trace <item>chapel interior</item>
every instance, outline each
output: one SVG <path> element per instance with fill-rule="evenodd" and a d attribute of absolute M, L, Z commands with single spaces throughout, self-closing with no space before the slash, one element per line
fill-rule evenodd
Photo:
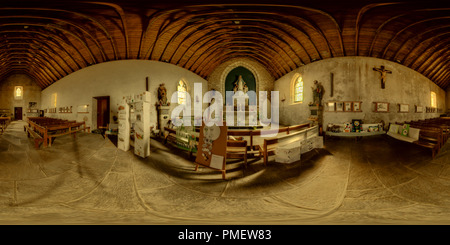
<path fill-rule="evenodd" d="M 124 1 L 75 1 L 17 1 L 1 2 L 0 11 L 0 225 L 40 224 L 245 225 L 386 224 L 391 225 L 450 224 L 450 3 L 443 1 L 228 1 Z"/>

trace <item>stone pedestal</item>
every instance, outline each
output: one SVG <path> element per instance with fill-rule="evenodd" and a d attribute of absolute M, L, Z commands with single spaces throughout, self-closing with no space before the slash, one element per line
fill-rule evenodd
<path fill-rule="evenodd" d="M 311 121 L 313 126 L 318 125 L 319 127 L 319 135 L 322 135 L 323 129 L 323 106 L 319 105 L 311 105 L 309 106 L 310 112 L 310 116 L 307 120 Z"/>
<path fill-rule="evenodd" d="M 164 132 L 164 127 L 167 126 L 168 121 L 170 120 L 169 109 L 170 108 L 169 106 L 157 105 L 157 113 L 158 119 L 157 124 L 158 122 L 157 128 L 161 134 L 162 136 Z"/>

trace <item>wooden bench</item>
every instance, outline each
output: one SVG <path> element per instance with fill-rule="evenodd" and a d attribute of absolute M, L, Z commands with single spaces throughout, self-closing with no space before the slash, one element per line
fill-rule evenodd
<path fill-rule="evenodd" d="M 24 127 L 24 132 L 25 130 L 27 132 L 27 136 L 29 137 L 31 136 L 34 140 L 36 150 L 37 149 L 39 149 L 39 144 L 44 141 L 43 137 L 41 136 L 37 133 L 30 127 L 26 125 Z"/>
<path fill-rule="evenodd" d="M 3 133 L 4 132 L 11 121 L 11 118 L 9 117 L 0 117 L 0 129 Z"/>
<path fill-rule="evenodd" d="M 58 119 L 47 118 L 35 117 L 28 117 L 28 127 L 43 138 L 44 147 L 50 146 L 55 138 L 61 136 L 71 134 L 75 137 L 77 132 L 81 131 L 90 132 L 90 127 L 86 127 L 85 122 L 80 122 Z M 39 124 L 42 123 L 42 125 Z"/>
<path fill-rule="evenodd" d="M 76 137 L 76 133 L 82 131 L 86 131 L 90 132 L 90 127 L 85 127 L 85 122 L 81 122 L 77 123 L 69 122 L 71 123 L 57 125 L 49 126 L 47 127 L 48 137 L 48 142 L 50 147 L 51 147 L 53 140 L 57 137 L 68 135 L 72 134 L 75 139 Z"/>
<path fill-rule="evenodd" d="M 432 155 L 433 160 L 441 148 L 442 132 L 443 131 L 435 130 L 429 130 L 421 129 L 420 131 L 419 140 L 414 142 L 413 143 L 422 147 L 428 148 L 431 149 Z"/>
<path fill-rule="evenodd" d="M 389 132 L 386 134 L 398 140 L 400 140 L 430 149 L 431 149 L 433 160 L 435 156 L 436 156 L 443 144 L 443 132 L 442 128 L 428 127 L 413 123 L 408 123 L 410 126 L 410 132 L 412 132 L 412 129 L 419 132 L 418 136 L 413 137 L 403 136 L 398 133 L 396 133 L 391 130 L 391 126 L 397 125 L 401 128 L 401 123 L 389 124 Z"/>
<path fill-rule="evenodd" d="M 244 161 L 244 166 L 247 167 L 247 141 L 243 140 L 228 140 L 227 143 L 226 154 L 227 152 L 227 159 L 243 159 Z"/>

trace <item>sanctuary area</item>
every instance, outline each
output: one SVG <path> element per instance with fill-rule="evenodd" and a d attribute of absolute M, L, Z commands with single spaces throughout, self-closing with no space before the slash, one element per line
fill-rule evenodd
<path fill-rule="evenodd" d="M 115 0 L 111 1 L 10 1 L 0 5 L 0 224 L 207 224 L 284 224 L 450 224 L 450 5 L 441 1 L 261 1 L 188 2 Z"/>

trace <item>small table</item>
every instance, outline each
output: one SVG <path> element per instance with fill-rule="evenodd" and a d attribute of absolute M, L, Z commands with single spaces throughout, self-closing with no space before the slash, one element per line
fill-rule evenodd
<path fill-rule="evenodd" d="M 363 137 L 367 136 L 371 136 L 380 135 L 386 134 L 386 131 L 382 131 L 364 132 L 336 132 L 326 131 L 325 135 L 326 134 L 328 136 L 347 137 L 356 137 L 356 141 L 357 141 Z"/>

